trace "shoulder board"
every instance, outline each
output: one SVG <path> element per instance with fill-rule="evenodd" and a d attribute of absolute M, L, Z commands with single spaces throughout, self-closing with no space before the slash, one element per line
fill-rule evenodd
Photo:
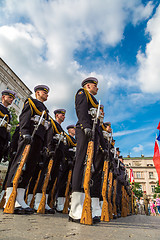
<path fill-rule="evenodd" d="M 65 134 L 65 135 L 68 141 L 72 146 L 76 146 L 77 144 L 73 142 L 69 135 L 66 133 Z"/>
<path fill-rule="evenodd" d="M 84 92 L 83 91 L 79 91 L 78 94 L 79 95 L 83 94 Z"/>
<path fill-rule="evenodd" d="M 35 104 L 31 98 L 28 98 L 28 101 L 31 109 L 32 115 L 33 113 L 33 108 L 37 115 L 38 114 L 40 117 L 42 114 L 42 112 L 38 110 L 38 109 Z M 46 111 L 45 109 L 45 114 L 44 114 L 47 119 L 47 117 Z"/>
<path fill-rule="evenodd" d="M 106 131 L 106 129 L 103 123 L 101 126 L 104 131 Z"/>
<path fill-rule="evenodd" d="M 57 134 L 61 134 L 58 130 L 54 121 L 50 115 L 50 118 L 53 131 L 54 133 L 54 129 Z"/>
<path fill-rule="evenodd" d="M 8 114 L 3 114 L 0 110 L 0 115 L 3 119 L 5 115 L 6 115 L 7 121 L 8 123 L 9 121 L 9 115 Z M 6 120 L 6 119 L 5 118 L 5 120 Z"/>
<path fill-rule="evenodd" d="M 87 92 L 89 91 L 83 88 L 84 91 L 86 95 L 87 99 L 89 99 L 89 100 L 91 104 L 94 108 L 98 108 L 98 104 L 95 103 L 90 94 L 91 93 Z"/>

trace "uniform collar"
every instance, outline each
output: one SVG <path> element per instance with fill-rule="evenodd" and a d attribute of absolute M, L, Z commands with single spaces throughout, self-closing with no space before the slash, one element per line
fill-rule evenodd
<path fill-rule="evenodd" d="M 1 105 L 7 109 L 8 109 L 6 106 L 5 107 L 1 101 L 0 103 Z"/>

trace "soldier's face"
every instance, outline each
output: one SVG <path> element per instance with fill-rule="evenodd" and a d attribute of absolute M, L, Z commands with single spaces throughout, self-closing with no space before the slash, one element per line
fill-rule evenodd
<path fill-rule="evenodd" d="M 98 91 L 98 89 L 97 84 L 91 83 L 88 84 L 89 91 L 92 95 L 96 95 Z"/>
<path fill-rule="evenodd" d="M 46 91 L 40 90 L 38 91 L 37 92 L 38 97 L 42 100 L 40 101 L 44 101 L 43 102 L 47 100 L 48 96 L 48 93 Z"/>
<path fill-rule="evenodd" d="M 7 106 L 11 105 L 14 99 L 12 96 L 8 95 L 3 95 L 2 98 L 2 103 L 6 106 Z"/>
<path fill-rule="evenodd" d="M 105 114 L 102 108 L 101 110 L 100 108 L 101 114 L 104 118 L 104 114 Z"/>
<path fill-rule="evenodd" d="M 61 113 L 57 114 L 56 113 L 57 116 L 55 117 L 61 121 L 59 122 L 63 122 L 65 119 L 65 114 Z"/>
<path fill-rule="evenodd" d="M 111 133 L 112 131 L 111 126 L 107 126 L 107 128 L 106 129 L 108 133 Z"/>
<path fill-rule="evenodd" d="M 69 134 L 73 136 L 75 136 L 75 128 L 70 128 L 68 131 Z"/>
<path fill-rule="evenodd" d="M 120 152 L 118 150 L 117 153 L 118 157 L 120 154 Z"/>

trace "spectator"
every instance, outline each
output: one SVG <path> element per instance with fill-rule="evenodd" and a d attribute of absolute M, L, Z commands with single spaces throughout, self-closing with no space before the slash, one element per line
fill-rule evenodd
<path fill-rule="evenodd" d="M 150 217 L 151 212 L 150 205 L 150 200 L 149 198 L 148 207 L 148 214 Z"/>
<path fill-rule="evenodd" d="M 153 201 L 154 200 L 150 200 L 150 206 L 151 214 L 152 216 L 156 216 L 156 213 L 154 209 L 155 205 Z"/>
<path fill-rule="evenodd" d="M 144 200 L 141 196 L 140 198 L 140 202 L 139 200 L 140 206 L 140 213 L 141 215 L 144 214 Z"/>
<path fill-rule="evenodd" d="M 156 199 L 156 205 L 159 216 L 160 214 L 160 194 L 159 194 Z"/>

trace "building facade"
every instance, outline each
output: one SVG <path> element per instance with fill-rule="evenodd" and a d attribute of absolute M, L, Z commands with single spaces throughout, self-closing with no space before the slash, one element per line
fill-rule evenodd
<path fill-rule="evenodd" d="M 0 92 L 5 89 L 9 89 L 15 91 L 17 95 L 17 96 L 14 101 L 13 100 L 12 106 L 15 110 L 17 115 L 19 116 L 23 106 L 24 102 L 32 93 L 31 91 L 22 81 L 13 71 L 2 59 L 1 57 L 0 60 Z"/>
<path fill-rule="evenodd" d="M 141 155 L 141 157 L 133 157 L 127 156 L 123 161 L 126 167 L 129 176 L 130 170 L 131 167 L 133 170 L 134 181 L 140 184 L 142 191 L 146 191 L 146 194 L 150 197 L 152 197 L 155 192 L 155 187 L 157 183 L 158 179 L 158 175 L 153 162 L 153 157 L 144 157 L 144 155 Z"/>

